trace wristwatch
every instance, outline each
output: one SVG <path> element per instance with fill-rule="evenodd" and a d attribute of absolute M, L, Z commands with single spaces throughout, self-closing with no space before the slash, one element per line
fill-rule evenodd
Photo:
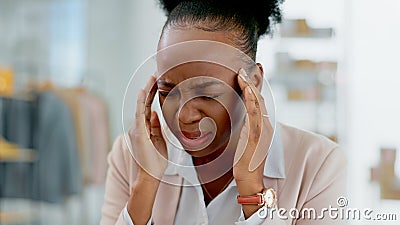
<path fill-rule="evenodd" d="M 264 206 L 268 208 L 274 208 L 277 202 L 277 196 L 275 190 L 271 188 L 264 188 L 261 192 L 254 195 L 246 196 L 237 196 L 237 201 L 239 204 L 246 205 L 253 205 Z"/>

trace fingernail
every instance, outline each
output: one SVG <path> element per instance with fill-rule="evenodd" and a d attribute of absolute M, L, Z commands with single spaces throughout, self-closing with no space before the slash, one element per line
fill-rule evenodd
<path fill-rule="evenodd" d="M 242 67 L 239 71 L 239 75 L 241 76 L 243 80 L 247 81 L 246 76 L 247 78 L 247 75 L 244 69 Z"/>
<path fill-rule="evenodd" d="M 246 88 L 246 90 L 248 93 L 252 93 L 252 90 L 249 84 Z"/>

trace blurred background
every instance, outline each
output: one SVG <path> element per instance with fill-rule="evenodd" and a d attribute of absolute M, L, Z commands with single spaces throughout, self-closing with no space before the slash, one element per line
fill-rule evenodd
<path fill-rule="evenodd" d="M 106 161 L 113 139 L 122 133 L 121 112 L 124 91 L 131 75 L 144 60 L 155 52 L 161 29 L 166 18 L 154 0 L 122 0 L 118 1 L 92 0 L 0 0 L 0 224 L 63 224 L 90 225 L 99 223 L 103 199 Z M 400 138 L 400 100 L 400 69 L 399 65 L 400 43 L 400 0 L 286 0 L 283 9 L 285 19 L 273 36 L 259 40 L 258 61 L 263 64 L 275 95 L 277 117 L 280 121 L 325 135 L 340 144 L 348 156 L 348 207 L 373 209 L 375 213 L 397 214 L 397 221 L 369 221 L 372 223 L 398 224 L 400 220 L 400 164 L 399 160 Z M 367 221 L 350 220 L 348 224 L 367 224 Z"/>

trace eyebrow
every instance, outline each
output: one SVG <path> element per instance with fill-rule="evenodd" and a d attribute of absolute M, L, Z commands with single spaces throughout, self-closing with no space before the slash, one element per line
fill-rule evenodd
<path fill-rule="evenodd" d="M 203 89 L 210 86 L 217 85 L 221 85 L 221 82 L 215 81 L 211 81 L 203 83 L 202 83 L 198 85 L 197 85 L 193 88 L 199 89 Z"/>
<path fill-rule="evenodd" d="M 199 89 L 203 89 L 210 86 L 217 85 L 221 85 L 221 82 L 215 81 L 210 81 L 196 85 L 193 87 L 191 88 Z M 158 80 L 157 83 L 158 84 L 166 86 L 172 88 L 176 86 L 176 84 L 163 80 Z"/>
<path fill-rule="evenodd" d="M 164 80 L 157 80 L 157 84 L 163 85 L 168 87 L 172 88 L 176 86 L 175 84 Z"/>

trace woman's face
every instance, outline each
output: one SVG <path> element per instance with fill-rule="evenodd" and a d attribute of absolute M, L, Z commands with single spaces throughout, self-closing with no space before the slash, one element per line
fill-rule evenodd
<path fill-rule="evenodd" d="M 209 62 L 191 62 L 182 64 L 169 69 L 170 61 L 176 57 L 172 51 L 157 59 L 157 62 L 159 71 L 167 71 L 163 74 L 159 75 L 157 83 L 159 94 L 159 101 L 162 108 L 163 114 L 168 126 L 181 143 L 187 152 L 193 156 L 199 157 L 207 155 L 219 149 L 226 147 L 231 136 L 231 132 L 236 133 L 241 126 L 244 116 L 243 108 L 238 102 L 240 91 L 237 79 L 237 73 L 223 66 Z M 163 49 L 171 45 L 185 41 L 196 40 L 208 40 L 221 42 L 231 45 L 233 44 L 225 33 L 209 32 L 192 29 L 186 30 L 166 30 L 161 37 L 158 48 Z M 233 117 L 236 121 L 231 121 Z"/>

